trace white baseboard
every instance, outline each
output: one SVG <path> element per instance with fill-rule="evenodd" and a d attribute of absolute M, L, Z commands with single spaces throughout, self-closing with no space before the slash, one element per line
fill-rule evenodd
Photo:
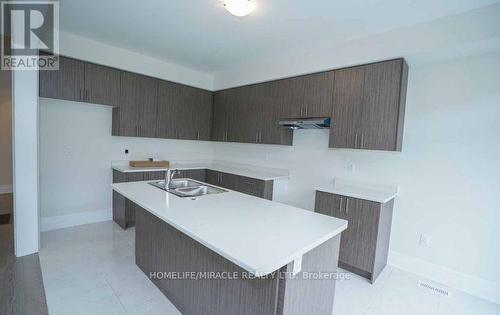
<path fill-rule="evenodd" d="M 103 210 L 89 211 L 71 214 L 59 216 L 41 218 L 41 230 L 42 232 L 75 226 L 92 223 L 107 221 L 112 219 L 112 209 L 105 209 Z"/>
<path fill-rule="evenodd" d="M 13 188 L 12 184 L 7 184 L 9 185 L 0 185 L 0 194 L 8 193 L 12 193 L 13 192 Z"/>
<path fill-rule="evenodd" d="M 481 278 L 475 277 L 449 269 L 448 268 L 393 251 L 390 251 L 388 260 L 388 264 L 393 266 L 443 284 L 450 287 L 481 298 L 500 305 L 500 284 L 489 281 Z"/>

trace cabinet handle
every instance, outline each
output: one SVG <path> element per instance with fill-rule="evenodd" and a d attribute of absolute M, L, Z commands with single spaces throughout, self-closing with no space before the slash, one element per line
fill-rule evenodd
<path fill-rule="evenodd" d="M 343 197 L 340 198 L 339 213 L 343 212 L 342 211 L 343 199 Z"/>
<path fill-rule="evenodd" d="M 199 141 L 200 138 L 200 134 L 198 130 L 197 132 L 197 138 Z"/>
<path fill-rule="evenodd" d="M 259 132 L 259 142 L 262 143 L 262 132 Z"/>
<path fill-rule="evenodd" d="M 305 116 L 308 116 L 308 104 L 306 104 L 305 107 Z"/>
<path fill-rule="evenodd" d="M 359 147 L 363 148 L 364 146 L 364 134 L 361 134 L 361 146 Z"/>
<path fill-rule="evenodd" d="M 82 97 L 82 89 L 79 89 L 79 100 L 83 100 Z"/>
<path fill-rule="evenodd" d="M 88 93 L 89 95 L 87 88 L 85 91 L 85 100 L 88 101 L 89 99 Z"/>
<path fill-rule="evenodd" d="M 302 105 L 301 108 L 300 115 L 303 116 L 303 109 L 304 109 Z"/>
<path fill-rule="evenodd" d="M 356 133 L 355 138 L 355 143 L 354 147 L 357 148 L 358 146 L 358 133 Z"/>
<path fill-rule="evenodd" d="M 259 141 L 259 134 L 257 131 L 255 141 L 257 144 Z"/>
<path fill-rule="evenodd" d="M 345 213 L 347 216 L 349 209 L 349 198 L 346 198 L 346 202 Z"/>

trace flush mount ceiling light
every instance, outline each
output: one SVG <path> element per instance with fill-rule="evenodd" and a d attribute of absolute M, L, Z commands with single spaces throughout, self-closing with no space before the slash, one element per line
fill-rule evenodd
<path fill-rule="evenodd" d="M 254 1 L 252 0 L 224 0 L 224 6 L 228 12 L 229 11 L 232 14 L 239 17 L 245 16 L 249 14 L 254 10 L 255 6 Z"/>

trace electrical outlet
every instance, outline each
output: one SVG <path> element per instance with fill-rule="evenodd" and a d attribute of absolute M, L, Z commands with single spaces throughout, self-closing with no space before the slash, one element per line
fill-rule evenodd
<path fill-rule="evenodd" d="M 71 157 L 73 153 L 72 150 L 73 152 L 73 147 L 68 145 L 66 147 L 65 145 L 64 151 L 64 155 L 67 157 Z"/>
<path fill-rule="evenodd" d="M 420 236 L 419 243 L 421 246 L 428 247 L 430 246 L 431 237 L 430 236 L 425 234 L 421 234 Z"/>
<path fill-rule="evenodd" d="M 350 173 L 354 173 L 356 169 L 356 166 L 354 162 L 348 162 L 346 165 L 346 170 Z"/>

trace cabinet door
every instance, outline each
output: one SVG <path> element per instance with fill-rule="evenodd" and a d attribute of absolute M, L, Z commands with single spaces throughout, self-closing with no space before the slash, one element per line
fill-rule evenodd
<path fill-rule="evenodd" d="M 204 169 L 196 169 L 194 170 L 185 170 L 185 175 L 183 175 L 187 178 L 204 182 L 206 181 L 206 170 Z"/>
<path fill-rule="evenodd" d="M 113 125 L 117 124 L 119 128 L 113 127 L 113 135 L 125 136 L 129 136 L 133 137 L 138 136 L 138 113 L 139 109 L 137 103 L 138 97 L 141 93 L 140 89 L 141 85 L 139 84 L 140 78 L 138 75 L 128 72 L 122 72 L 120 88 L 120 106 L 113 109 Z"/>
<path fill-rule="evenodd" d="M 219 172 L 220 176 L 219 186 L 232 190 L 238 191 L 239 177 L 239 176 L 232 174 L 221 172 Z"/>
<path fill-rule="evenodd" d="M 357 148 L 361 136 L 359 129 L 363 105 L 363 93 L 365 70 L 364 66 L 348 68 L 336 71 L 335 78 L 333 100 L 333 108 L 331 116 L 332 124 L 330 129 L 329 148 Z"/>
<path fill-rule="evenodd" d="M 345 208 L 350 228 L 348 235 L 344 240 L 344 248 L 341 259 L 343 262 L 360 269 L 372 273 L 373 263 L 375 256 L 379 213 L 380 215 L 380 203 L 353 198 L 347 198 L 347 202 Z"/>
<path fill-rule="evenodd" d="M 158 106 L 157 129 L 157 137 L 171 139 L 175 139 L 177 135 L 178 116 L 177 109 L 181 106 L 180 97 L 180 91 L 178 88 L 178 84 L 167 81 L 159 81 L 158 94 Z"/>
<path fill-rule="evenodd" d="M 155 137 L 157 132 L 156 133 L 157 123 L 158 81 L 157 79 L 145 76 L 138 75 L 136 80 L 139 89 L 136 98 L 136 102 L 138 109 L 138 136 L 143 137 Z"/>
<path fill-rule="evenodd" d="M 261 110 L 261 105 L 258 92 L 260 89 L 255 85 L 254 85 L 231 89 L 227 95 L 230 108 L 230 117 L 228 121 L 228 141 L 232 142 L 253 143 L 258 143 L 259 137 L 259 121 Z"/>
<path fill-rule="evenodd" d="M 364 103 L 361 121 L 361 137 L 359 147 L 364 149 L 379 150 L 397 150 L 397 136 L 400 107 L 400 99 L 401 75 L 404 61 L 402 59 L 394 60 L 367 65 L 364 82 Z"/>
<path fill-rule="evenodd" d="M 342 211 L 343 201 L 341 196 L 333 194 L 317 191 L 315 199 L 315 212 L 343 219 L 345 219 L 345 215 L 343 215 Z M 342 234 L 342 239 L 344 234 Z"/>
<path fill-rule="evenodd" d="M 262 97 L 260 133 L 259 143 L 272 144 L 292 145 L 293 135 L 292 130 L 283 127 L 278 124 L 283 115 L 283 107 L 280 98 L 277 81 L 267 83 L 263 86 Z"/>
<path fill-rule="evenodd" d="M 90 63 L 85 63 L 84 67 L 85 71 L 85 91 L 84 95 L 85 101 L 91 103 L 115 106 L 119 106 L 120 96 L 120 81 L 121 71 L 116 69 L 111 68 Z"/>
<path fill-rule="evenodd" d="M 334 71 L 326 71 L 326 72 L 311 74 L 302 77 L 304 90 L 304 97 L 303 95 L 304 102 L 303 117 L 330 117 L 332 112 L 333 104 L 334 78 Z"/>
<path fill-rule="evenodd" d="M 300 118 L 304 117 L 304 112 L 306 100 L 305 99 L 305 89 L 306 81 L 301 77 L 293 77 L 276 81 L 275 80 L 277 94 L 276 101 L 280 103 L 282 107 L 282 118 Z"/>
<path fill-rule="evenodd" d="M 84 101 L 84 63 L 81 61 L 65 57 L 59 56 L 59 70 L 53 70 L 39 71 L 39 96 L 42 97 L 75 101 Z"/>
<path fill-rule="evenodd" d="M 201 140 L 202 136 L 206 139 L 208 138 L 209 134 L 211 119 L 211 98 L 207 93 L 207 91 L 183 85 L 177 85 L 178 96 L 174 111 L 175 113 L 175 120 L 176 138 L 180 139 L 195 140 Z"/>
<path fill-rule="evenodd" d="M 213 98 L 213 120 L 211 134 L 211 141 L 227 141 L 228 124 L 229 114 L 228 91 L 224 90 L 215 92 Z"/>
<path fill-rule="evenodd" d="M 127 180 L 127 173 L 122 172 L 115 170 L 113 170 L 113 183 L 117 183 L 126 182 Z"/>
<path fill-rule="evenodd" d="M 199 89 L 196 89 L 194 97 L 196 106 L 196 111 L 194 114 L 195 118 L 195 122 L 197 129 L 197 139 L 200 140 L 209 141 L 211 138 L 211 130 L 212 126 L 213 114 L 213 92 Z"/>
<path fill-rule="evenodd" d="M 112 201 L 113 211 L 113 221 L 117 223 L 122 229 L 126 229 L 127 228 L 126 219 L 126 207 L 127 201 L 125 197 L 113 190 Z"/>
<path fill-rule="evenodd" d="M 219 172 L 212 170 L 207 169 L 206 172 L 206 182 L 213 185 L 219 186 L 220 184 L 220 176 Z"/>
<path fill-rule="evenodd" d="M 242 176 L 238 176 L 238 184 L 237 191 L 250 195 L 263 198 L 262 197 L 264 196 L 265 182 L 261 180 L 246 177 Z"/>

